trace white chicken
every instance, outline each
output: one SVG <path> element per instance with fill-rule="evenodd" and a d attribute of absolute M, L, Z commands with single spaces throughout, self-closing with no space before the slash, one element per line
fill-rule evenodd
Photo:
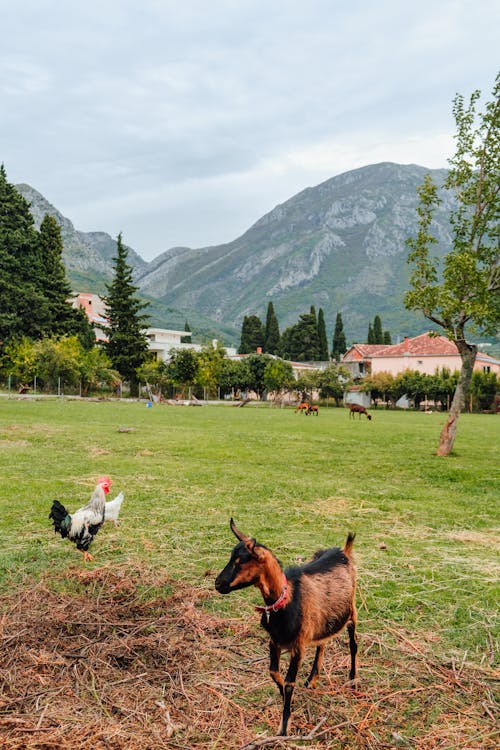
<path fill-rule="evenodd" d="M 106 502 L 105 507 L 105 521 L 112 521 L 117 528 L 119 525 L 119 521 L 118 519 L 120 511 L 124 498 L 123 492 L 120 492 L 113 500 Z"/>
<path fill-rule="evenodd" d="M 75 543 L 77 548 L 82 552 L 85 561 L 94 559 L 88 550 L 93 539 L 104 522 L 105 517 L 106 495 L 109 491 L 111 484 L 110 477 L 103 476 L 98 479 L 97 485 L 87 505 L 70 514 L 59 501 L 54 500 L 49 517 L 53 522 L 55 532 Z"/>

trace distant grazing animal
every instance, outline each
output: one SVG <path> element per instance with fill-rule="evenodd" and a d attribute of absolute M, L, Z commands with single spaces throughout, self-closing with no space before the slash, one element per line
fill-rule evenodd
<path fill-rule="evenodd" d="M 365 407 L 358 404 L 352 403 L 350 405 L 350 411 L 349 416 L 354 418 L 355 417 L 355 413 L 358 413 L 360 419 L 362 414 L 366 415 L 369 421 L 373 418 L 372 417 L 367 411 Z"/>
<path fill-rule="evenodd" d="M 307 415 L 307 409 L 308 411 L 310 405 L 309 402 L 305 401 L 304 402 L 300 402 L 297 406 L 295 410 L 295 413 L 302 411 L 304 411 Z"/>
<path fill-rule="evenodd" d="M 88 549 L 98 531 L 103 524 L 105 517 L 106 495 L 110 490 L 111 480 L 106 475 L 98 479 L 97 485 L 90 499 L 89 503 L 71 515 L 57 499 L 53 503 L 49 517 L 53 522 L 55 532 L 75 543 L 77 548 L 82 552 L 85 561 L 94 559 Z"/>
<path fill-rule="evenodd" d="M 306 411 L 306 415 L 308 415 L 312 413 L 317 415 L 316 416 L 320 415 L 319 414 L 319 407 L 316 405 L 309 405 L 308 409 Z"/>
<path fill-rule="evenodd" d="M 318 551 L 310 562 L 301 566 L 288 567 L 283 571 L 281 564 L 269 549 L 239 531 L 231 518 L 230 529 L 239 541 L 232 551 L 229 562 L 216 578 L 215 589 L 223 595 L 253 585 L 261 591 L 265 604 L 255 609 L 262 613 L 261 625 L 270 635 L 270 675 L 278 687 L 283 700 L 283 709 L 280 735 L 286 735 L 297 673 L 307 645 L 316 644 L 316 652 L 311 671 L 305 685 L 314 687 L 321 667 L 326 640 L 338 633 L 346 626 L 349 635 L 350 661 L 349 680 L 355 681 L 357 673 L 356 656 L 357 652 L 355 591 L 356 573 L 352 557 L 354 534 L 349 533 L 343 550 L 335 547 Z M 280 672 L 280 656 L 283 650 L 290 651 L 290 664 L 284 680 Z"/>

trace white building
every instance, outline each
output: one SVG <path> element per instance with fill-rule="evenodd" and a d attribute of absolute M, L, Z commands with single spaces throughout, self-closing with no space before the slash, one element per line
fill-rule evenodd
<path fill-rule="evenodd" d="M 188 343 L 182 343 L 181 340 L 183 337 L 190 336 L 190 332 L 156 328 L 147 328 L 146 334 L 149 344 L 149 350 L 152 352 L 155 359 L 164 361 L 168 360 L 171 349 L 191 349 L 196 351 L 200 351 L 202 347 L 198 344 Z"/>

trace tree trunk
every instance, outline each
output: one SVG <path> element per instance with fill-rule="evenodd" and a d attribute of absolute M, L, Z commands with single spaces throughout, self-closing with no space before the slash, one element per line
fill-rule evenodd
<path fill-rule="evenodd" d="M 462 365 L 458 381 L 446 423 L 441 432 L 439 445 L 437 451 L 437 456 L 446 456 L 450 454 L 453 448 L 460 413 L 464 409 L 470 389 L 474 364 L 477 352 L 477 346 L 469 344 L 462 339 L 454 342 L 459 350 L 462 362 Z"/>

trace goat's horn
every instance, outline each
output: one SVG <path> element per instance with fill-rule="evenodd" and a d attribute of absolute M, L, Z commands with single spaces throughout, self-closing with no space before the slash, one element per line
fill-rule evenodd
<path fill-rule="evenodd" d="M 238 530 L 234 522 L 233 518 L 231 518 L 230 521 L 230 526 L 231 530 L 236 537 L 241 541 L 245 542 L 249 540 L 251 538 L 249 537 Z"/>

